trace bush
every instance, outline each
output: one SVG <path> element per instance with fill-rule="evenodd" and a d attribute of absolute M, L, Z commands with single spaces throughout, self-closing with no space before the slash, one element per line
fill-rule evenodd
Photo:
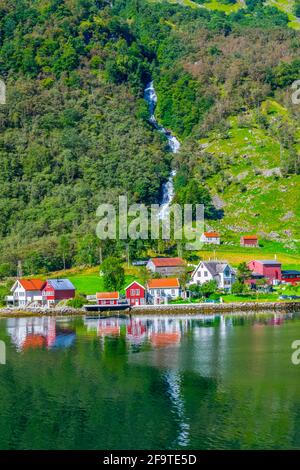
<path fill-rule="evenodd" d="M 74 299 L 69 299 L 67 302 L 67 306 L 72 308 L 76 308 L 80 309 L 81 308 L 85 305 L 86 301 L 85 297 L 80 295 L 78 295 L 73 298 Z"/>

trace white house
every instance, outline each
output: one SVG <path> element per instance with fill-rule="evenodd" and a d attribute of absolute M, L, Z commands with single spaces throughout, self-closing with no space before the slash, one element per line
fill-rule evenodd
<path fill-rule="evenodd" d="M 236 278 L 234 269 L 225 261 L 200 261 L 198 265 L 193 272 L 191 278 L 190 284 L 196 284 L 201 285 L 208 281 L 215 280 L 219 289 L 230 291 L 233 283 L 235 282 Z"/>
<path fill-rule="evenodd" d="M 207 244 L 221 245 L 220 244 L 221 242 L 219 233 L 215 232 L 205 232 L 201 235 L 200 240 L 201 242 Z"/>
<path fill-rule="evenodd" d="M 178 278 L 164 278 L 160 279 L 153 279 L 148 281 L 147 286 L 147 291 L 148 303 L 153 304 L 167 303 L 169 299 L 170 300 L 178 298 L 181 294 L 181 289 L 180 284 Z"/>
<path fill-rule="evenodd" d="M 33 302 L 42 303 L 42 291 L 47 282 L 39 279 L 18 279 L 14 284 L 11 290 L 11 295 L 7 296 L 6 299 L 7 304 L 18 307 L 24 307 L 28 305 Z"/>

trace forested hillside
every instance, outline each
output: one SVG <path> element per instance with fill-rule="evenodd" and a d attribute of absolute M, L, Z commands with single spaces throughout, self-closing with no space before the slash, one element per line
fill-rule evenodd
<path fill-rule="evenodd" d="M 0 107 L 0 233 L 1 239 L 0 272 L 14 274 L 19 258 L 26 273 L 62 268 L 62 264 L 93 264 L 99 262 L 99 242 L 94 234 L 96 222 L 95 211 L 101 202 L 116 202 L 118 195 L 127 193 L 131 201 L 150 203 L 159 201 L 161 186 L 168 176 L 172 164 L 177 170 L 175 185 L 177 202 L 189 202 L 190 194 L 197 194 L 200 203 L 208 190 L 212 199 L 211 224 L 225 234 L 229 241 L 237 239 L 241 230 L 259 231 L 264 239 L 274 239 L 290 249 L 296 249 L 299 237 L 299 108 L 291 103 L 291 83 L 300 77 L 300 33 L 288 26 L 290 20 L 286 13 L 261 1 L 248 0 L 245 8 L 238 8 L 233 13 L 186 5 L 142 0 L 117 0 L 111 3 L 100 0 L 3 0 L 0 6 L 0 76 L 7 84 L 7 104 Z M 157 119 L 181 140 L 182 149 L 173 162 L 162 136 L 150 126 L 143 91 L 152 76 L 158 94 Z M 103 245 L 104 252 L 124 253 L 125 243 Z M 139 242 L 133 248 L 138 256 L 148 247 Z"/>

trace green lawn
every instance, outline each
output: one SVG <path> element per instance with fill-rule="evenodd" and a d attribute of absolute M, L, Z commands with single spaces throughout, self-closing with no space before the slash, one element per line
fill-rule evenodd
<path fill-rule="evenodd" d="M 103 283 L 103 278 L 97 274 L 85 274 L 83 271 L 82 273 L 73 275 L 69 275 L 68 277 L 74 285 L 76 289 L 79 294 L 89 295 L 93 295 L 97 292 L 101 292 L 105 290 Z M 130 275 L 125 275 L 125 282 L 121 293 L 124 293 L 124 288 L 134 280 L 138 280 L 136 276 Z"/>

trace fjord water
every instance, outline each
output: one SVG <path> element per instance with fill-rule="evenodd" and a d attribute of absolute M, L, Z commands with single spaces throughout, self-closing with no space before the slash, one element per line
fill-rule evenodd
<path fill-rule="evenodd" d="M 13 318 L 0 320 L 0 339 L 6 343 L 6 365 L 0 365 L 0 449 L 239 449 L 300 449 L 300 367 L 291 363 L 291 343 L 300 338 L 300 318 L 296 315 L 270 315 L 177 317 L 131 317 L 96 319 L 83 317 L 67 318 Z"/>

